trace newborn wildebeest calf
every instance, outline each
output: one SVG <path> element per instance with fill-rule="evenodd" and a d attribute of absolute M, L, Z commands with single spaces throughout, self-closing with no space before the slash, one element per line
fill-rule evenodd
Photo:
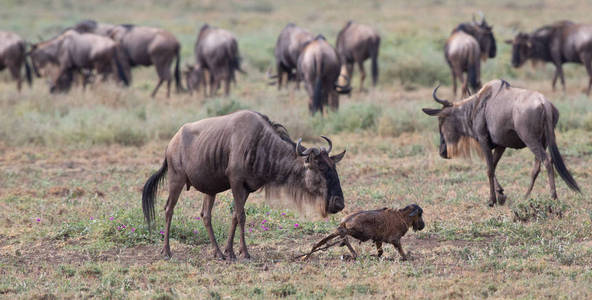
<path fill-rule="evenodd" d="M 355 260 L 357 254 L 349 242 L 346 236 L 350 236 L 363 242 L 373 240 L 376 245 L 378 258 L 383 255 L 382 243 L 390 243 L 397 249 L 403 260 L 407 260 L 407 257 L 402 248 L 400 240 L 411 226 L 415 232 L 423 229 L 425 225 L 422 216 L 423 212 L 422 208 L 415 204 L 411 204 L 400 210 L 385 208 L 376 210 L 360 211 L 352 214 L 344 218 L 336 231 L 322 240 L 314 246 L 308 254 L 304 255 L 304 259 L 308 259 L 312 253 L 329 248 L 336 245 L 347 246 Z M 329 242 L 338 237 L 341 239 L 330 243 Z"/>

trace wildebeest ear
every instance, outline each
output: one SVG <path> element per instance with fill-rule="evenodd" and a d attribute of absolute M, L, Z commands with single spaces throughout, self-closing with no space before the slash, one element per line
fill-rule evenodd
<path fill-rule="evenodd" d="M 508 39 L 504 41 L 507 45 L 508 44 L 512 45 L 513 44 L 513 40 L 512 39 Z"/>
<path fill-rule="evenodd" d="M 415 207 L 413 211 L 408 215 L 411 217 L 412 217 L 418 214 L 419 210 L 418 207 Z"/>
<path fill-rule="evenodd" d="M 422 111 L 428 115 L 433 116 L 435 116 L 439 114 L 442 110 L 443 109 L 435 109 L 427 108 L 423 108 Z"/>
<path fill-rule="evenodd" d="M 330 157 L 331 159 L 335 164 L 342 160 L 346 152 L 346 150 L 345 150 L 341 153 Z"/>

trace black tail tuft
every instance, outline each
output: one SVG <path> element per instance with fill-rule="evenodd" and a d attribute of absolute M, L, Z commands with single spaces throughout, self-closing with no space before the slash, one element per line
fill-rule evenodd
<path fill-rule="evenodd" d="M 114 55 L 114 59 L 118 76 L 121 81 L 123 82 L 124 86 L 129 86 L 129 81 L 124 71 L 123 65 L 121 63 L 120 57 L 118 53 L 119 51 L 120 50 L 116 50 Z"/>
<path fill-rule="evenodd" d="M 372 50 L 371 59 L 371 68 L 373 85 L 376 86 L 376 85 L 378 81 L 379 72 L 378 65 L 378 57 L 380 42 L 380 38 L 378 38 Z"/>
<path fill-rule="evenodd" d="M 323 111 L 323 98 L 322 75 L 322 68 L 323 70 L 322 60 L 319 62 L 315 62 L 315 83 L 313 93 L 312 114 L 316 113 L 318 111 L 322 112 L 321 113 L 322 115 Z M 318 69 L 316 63 L 319 63 Z"/>
<path fill-rule="evenodd" d="M 549 146 L 549 148 L 553 164 L 558 173 L 568 186 L 571 189 L 580 193 L 582 193 L 578 185 L 575 180 L 567 169 L 560 153 L 556 144 L 552 142 Z"/>
<path fill-rule="evenodd" d="M 184 91 L 182 84 L 180 72 L 180 60 L 181 58 L 180 53 L 180 49 L 181 48 L 177 49 L 176 57 L 176 61 L 175 65 L 174 74 L 177 92 L 181 92 Z"/>
<path fill-rule="evenodd" d="M 30 88 L 32 85 L 32 71 L 30 66 L 26 58 L 25 58 L 24 62 L 25 68 L 25 73 L 27 82 Z"/>
<path fill-rule="evenodd" d="M 480 89 L 481 85 L 479 78 L 479 72 L 477 67 L 477 63 L 473 63 L 469 66 L 467 74 L 469 82 L 470 85 L 474 92 L 476 92 Z"/>
<path fill-rule="evenodd" d="M 148 225 L 149 231 L 151 231 L 151 224 L 154 219 L 155 215 L 154 210 L 154 205 L 157 194 L 159 184 L 163 181 L 165 175 L 168 169 L 166 156 L 161 167 L 157 172 L 150 176 L 143 188 L 142 197 L 142 207 L 144 216 Z"/>

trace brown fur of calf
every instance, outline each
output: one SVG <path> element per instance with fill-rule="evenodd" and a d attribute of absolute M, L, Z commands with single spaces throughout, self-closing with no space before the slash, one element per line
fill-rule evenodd
<path fill-rule="evenodd" d="M 413 204 L 401 209 L 395 209 L 385 208 L 376 210 L 362 211 L 351 214 L 343 219 L 336 231 L 322 240 L 314 246 L 308 254 L 304 255 L 304 259 L 308 259 L 311 254 L 317 251 L 324 250 L 336 245 L 347 246 L 355 260 L 357 254 L 346 237 L 350 236 L 362 242 L 370 240 L 374 241 L 378 251 L 377 256 L 379 257 L 383 255 L 382 243 L 387 243 L 391 244 L 397 249 L 403 260 L 407 260 L 407 256 L 403 250 L 400 241 L 401 237 L 405 235 L 409 228 L 413 228 L 414 231 L 422 230 L 425 226 L 424 222 L 422 218 L 423 210 L 417 204 Z M 332 240 L 339 237 L 337 241 Z M 327 246 L 320 248 L 326 244 Z"/>

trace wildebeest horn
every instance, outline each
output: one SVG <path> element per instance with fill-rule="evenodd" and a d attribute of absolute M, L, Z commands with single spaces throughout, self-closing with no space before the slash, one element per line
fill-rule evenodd
<path fill-rule="evenodd" d="M 449 100 L 439 99 L 436 94 L 438 89 L 439 89 L 440 85 L 439 85 L 434 89 L 433 93 L 433 97 L 436 102 L 441 104 L 445 107 L 449 107 L 453 104 L 448 101 Z"/>
<path fill-rule="evenodd" d="M 321 138 L 325 139 L 327 142 L 329 146 L 328 150 L 327 148 L 326 151 L 328 155 L 331 151 L 332 149 L 332 143 L 330 139 L 324 136 L 321 136 Z"/>
<path fill-rule="evenodd" d="M 300 151 L 300 148 L 304 146 L 301 146 L 302 138 L 299 138 L 297 142 L 295 147 L 296 153 L 300 156 L 308 156 L 314 148 L 309 148 L 303 151 Z"/>

